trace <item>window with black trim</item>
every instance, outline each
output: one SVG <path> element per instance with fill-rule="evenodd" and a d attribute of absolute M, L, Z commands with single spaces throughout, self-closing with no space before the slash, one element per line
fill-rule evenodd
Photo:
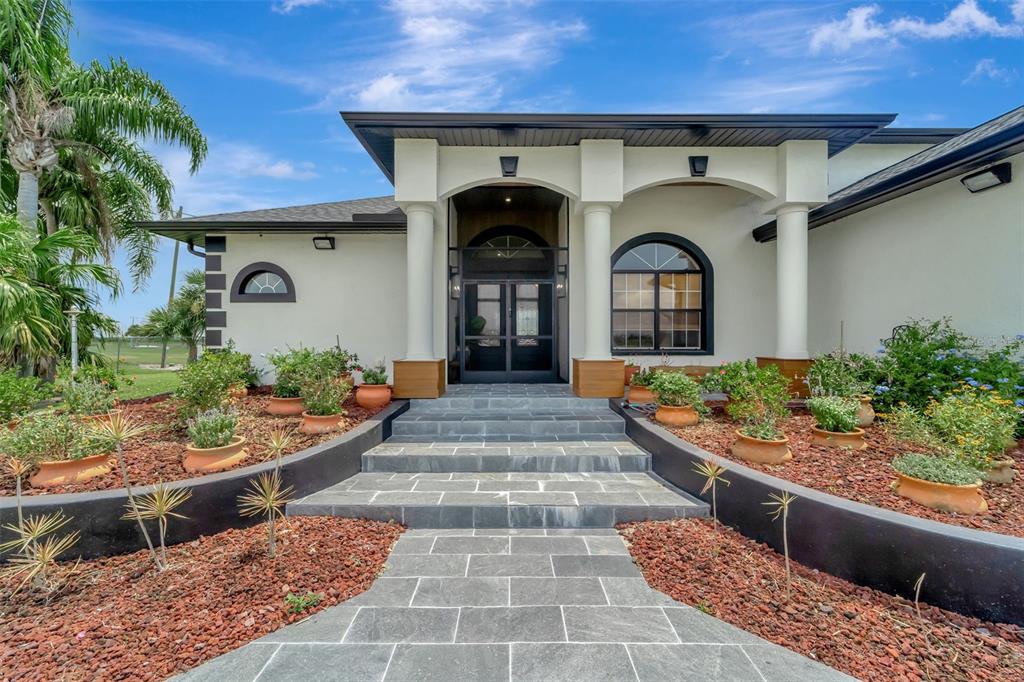
<path fill-rule="evenodd" d="M 612 351 L 623 353 L 659 353 L 704 354 L 712 352 L 711 313 L 711 294 L 712 278 L 711 265 L 704 253 L 690 241 L 674 235 L 658 233 L 632 239 L 617 250 L 612 261 Z"/>
<path fill-rule="evenodd" d="M 235 302 L 294 302 L 296 297 L 293 283 L 288 273 L 274 263 L 260 262 L 251 264 L 239 271 L 232 284 L 230 301 Z"/>

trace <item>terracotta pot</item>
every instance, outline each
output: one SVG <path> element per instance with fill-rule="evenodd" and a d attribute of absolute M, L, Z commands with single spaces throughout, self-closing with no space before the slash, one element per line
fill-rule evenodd
<path fill-rule="evenodd" d="M 189 472 L 200 472 L 205 473 L 225 470 L 234 466 L 246 458 L 248 454 L 244 447 L 246 440 L 243 436 L 236 436 L 228 445 L 214 448 L 197 448 L 191 445 L 187 445 L 185 458 L 183 462 L 185 470 Z"/>
<path fill-rule="evenodd" d="M 982 482 L 966 485 L 951 485 L 921 480 L 897 472 L 898 479 L 894 489 L 897 494 L 918 503 L 941 511 L 972 515 L 987 512 L 988 506 L 980 491 Z"/>
<path fill-rule="evenodd" d="M 654 417 L 660 423 L 673 426 L 682 427 L 696 425 L 699 421 L 699 415 L 693 407 L 687 406 L 675 406 L 659 405 Z"/>
<path fill-rule="evenodd" d="M 40 462 L 36 471 L 28 480 L 31 487 L 44 488 L 84 481 L 108 473 L 111 469 L 113 464 L 110 453 L 104 453 L 75 460 Z"/>
<path fill-rule="evenodd" d="M 627 364 L 624 368 L 624 384 L 628 387 L 631 383 L 632 379 L 635 374 L 639 372 L 640 368 L 638 365 L 631 364 Z"/>
<path fill-rule="evenodd" d="M 768 464 L 777 464 L 791 460 L 793 456 L 788 444 L 788 438 L 784 437 L 778 440 L 764 440 L 745 435 L 739 430 L 735 430 L 737 439 L 731 447 L 731 453 L 746 461 Z"/>
<path fill-rule="evenodd" d="M 120 409 L 114 409 L 105 413 L 89 415 L 79 415 L 79 420 L 86 425 L 99 425 L 109 423 L 113 415 L 122 413 Z"/>
<path fill-rule="evenodd" d="M 851 432 L 832 432 L 821 429 L 815 426 L 810 429 L 812 433 L 811 438 L 812 443 L 825 446 L 855 450 L 862 450 L 868 447 L 867 443 L 864 439 L 864 430 L 860 428 L 856 428 Z"/>
<path fill-rule="evenodd" d="M 391 402 L 392 390 L 390 386 L 386 384 L 364 384 L 357 387 L 355 397 L 357 404 L 366 409 L 373 409 L 385 406 Z"/>
<path fill-rule="evenodd" d="M 1011 458 L 997 460 L 993 460 L 985 473 L 984 481 L 1000 484 L 1012 483 L 1018 473 L 1014 467 L 1016 461 Z"/>
<path fill-rule="evenodd" d="M 278 416 L 291 417 L 300 416 L 304 411 L 304 407 L 303 398 L 299 397 L 290 398 L 286 398 L 271 396 L 267 408 L 267 412 L 272 415 Z"/>
<path fill-rule="evenodd" d="M 874 409 L 871 403 L 872 399 L 870 396 L 860 396 L 859 403 L 857 412 L 858 426 L 862 428 L 870 425 L 874 422 L 876 414 Z"/>
<path fill-rule="evenodd" d="M 648 404 L 656 402 L 655 396 L 649 388 L 641 386 L 630 386 L 628 394 L 628 402 L 632 404 Z"/>
<path fill-rule="evenodd" d="M 302 414 L 302 421 L 299 427 L 299 431 L 306 434 L 321 434 L 340 430 L 340 422 L 344 415 L 343 414 L 325 415 L 312 415 L 304 411 Z"/>

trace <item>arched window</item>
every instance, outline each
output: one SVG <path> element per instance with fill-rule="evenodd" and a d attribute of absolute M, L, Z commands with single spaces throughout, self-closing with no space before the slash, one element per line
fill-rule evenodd
<path fill-rule="evenodd" d="M 707 256 L 695 244 L 681 237 L 665 233 L 654 233 L 635 238 L 627 242 L 614 253 L 612 261 L 612 351 L 621 353 L 709 354 L 713 352 L 712 305 L 713 270 Z"/>
<path fill-rule="evenodd" d="M 292 302 L 296 301 L 293 282 L 287 272 L 275 264 L 266 262 L 251 263 L 238 272 L 232 284 L 230 301 L 235 302 Z"/>

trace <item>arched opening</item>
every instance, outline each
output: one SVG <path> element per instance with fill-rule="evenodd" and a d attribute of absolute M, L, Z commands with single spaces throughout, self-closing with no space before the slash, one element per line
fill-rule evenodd
<path fill-rule="evenodd" d="M 257 262 L 246 266 L 239 271 L 233 281 L 230 292 L 230 301 L 235 302 L 296 302 L 295 289 L 292 279 L 284 269 L 274 263 L 264 262 Z"/>
<path fill-rule="evenodd" d="M 453 383 L 516 382 L 553 382 L 567 379 L 568 351 L 567 334 L 568 202 L 565 196 L 544 187 L 513 185 L 489 185 L 465 190 L 449 199 L 449 381 Z"/>

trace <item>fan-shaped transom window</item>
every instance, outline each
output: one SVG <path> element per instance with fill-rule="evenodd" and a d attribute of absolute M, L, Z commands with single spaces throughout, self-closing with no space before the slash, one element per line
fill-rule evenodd
<path fill-rule="evenodd" d="M 631 240 L 616 252 L 613 262 L 612 285 L 612 340 L 614 353 L 709 353 L 711 344 L 710 323 L 710 264 L 704 254 L 694 245 L 674 235 L 651 235 Z"/>
<path fill-rule="evenodd" d="M 262 262 L 257 262 L 242 268 L 237 274 L 233 281 L 230 294 L 232 302 L 292 302 L 296 301 L 294 286 L 291 278 L 286 271 L 274 263 Z"/>
<path fill-rule="evenodd" d="M 476 252 L 487 257 L 510 258 L 537 257 L 538 253 L 536 245 L 528 239 L 519 236 L 509 235 L 503 235 L 486 240 L 478 246 L 486 251 Z"/>
<path fill-rule="evenodd" d="M 282 277 L 276 273 L 268 272 L 258 272 L 248 278 L 243 290 L 245 294 L 287 294 L 288 288 Z"/>

